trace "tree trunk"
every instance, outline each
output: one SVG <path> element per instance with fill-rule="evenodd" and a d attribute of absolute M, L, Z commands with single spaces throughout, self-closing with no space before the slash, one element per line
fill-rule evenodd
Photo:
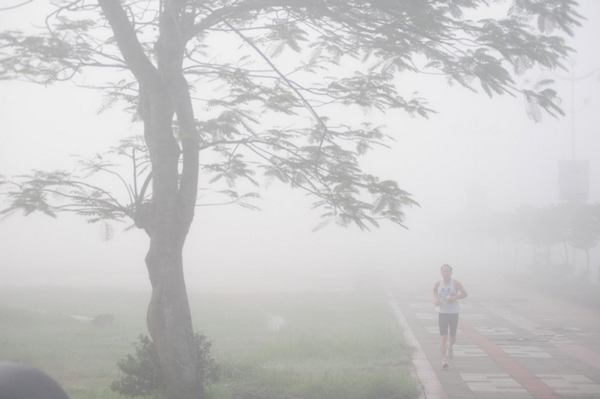
<path fill-rule="evenodd" d="M 172 130 L 172 121 L 175 107 L 172 98 L 165 86 L 158 90 L 144 90 L 143 105 L 148 113 L 144 118 L 145 128 L 145 137 L 149 148 L 153 174 L 153 188 L 151 208 L 151 219 L 147 224 L 146 231 L 150 237 L 150 248 L 146 257 L 146 262 L 152 287 L 152 295 L 147 314 L 147 324 L 151 337 L 157 348 L 160 364 L 166 380 L 166 394 L 169 399 L 197 399 L 202 397 L 202 383 L 198 374 L 192 322 L 184 277 L 182 253 L 186 237 L 193 218 L 193 212 L 189 211 L 190 205 L 180 189 L 179 161 L 181 152 Z"/>
<path fill-rule="evenodd" d="M 169 399 L 197 399 L 202 397 L 202 382 L 198 373 L 193 329 L 183 272 L 182 254 L 184 243 L 193 219 L 197 192 L 199 165 L 199 140 L 188 85 L 183 74 L 182 67 L 185 45 L 190 36 L 185 35 L 187 23 L 193 23 L 193 18 L 185 15 L 185 3 L 177 0 L 164 0 L 160 2 L 159 36 L 155 44 L 156 65 L 152 62 L 139 42 L 134 26 L 129 19 L 119 0 L 97 0 L 110 24 L 120 51 L 127 65 L 139 83 L 139 114 L 144 123 L 144 135 L 149 151 L 152 168 L 152 198 L 149 208 L 151 212 L 135 223 L 146 231 L 151 241 L 146 261 L 152 288 L 152 295 L 147 314 L 148 329 L 158 353 L 160 365 L 166 380 L 166 394 Z M 172 126 L 176 115 L 178 126 L 178 142 Z"/>
<path fill-rule="evenodd" d="M 517 240 L 515 240 L 515 248 L 514 257 L 513 268 L 514 270 L 518 270 L 518 253 L 519 241 Z"/>
<path fill-rule="evenodd" d="M 149 147 L 153 178 L 153 188 L 151 208 L 151 220 L 146 230 L 151 239 L 150 248 L 146 258 L 146 262 L 152 287 L 152 295 L 147 314 L 148 329 L 157 349 L 161 367 L 166 379 L 166 394 L 169 399 L 197 399 L 202 397 L 202 383 L 198 374 L 192 322 L 184 277 L 182 253 L 186 237 L 193 219 L 195 202 L 195 188 L 191 197 L 186 196 L 185 185 L 186 177 L 179 174 L 179 162 L 182 152 L 173 133 L 172 122 L 177 106 L 169 83 L 161 79 L 159 83 L 143 90 L 143 95 L 140 100 L 144 109 L 145 140 Z M 191 176 L 197 180 L 197 172 Z M 195 168 L 199 167 L 196 159 Z"/>
<path fill-rule="evenodd" d="M 196 353 L 194 346 L 194 335 L 183 272 L 181 253 L 173 241 L 168 239 L 153 239 L 146 260 L 152 285 L 152 294 L 147 314 L 147 324 L 152 339 L 156 346 L 162 370 L 166 380 L 166 394 L 169 399 L 197 399 L 202 397 L 202 386 L 198 375 Z"/>
<path fill-rule="evenodd" d="M 586 248 L 585 250 L 586 252 L 586 269 L 589 276 L 590 270 L 590 260 L 589 249 Z"/>

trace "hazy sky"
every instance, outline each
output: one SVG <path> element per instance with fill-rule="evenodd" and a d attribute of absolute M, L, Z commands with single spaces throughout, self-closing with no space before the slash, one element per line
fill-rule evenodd
<path fill-rule="evenodd" d="M 441 225 L 477 202 L 492 209 L 508 209 L 524 203 L 537 205 L 555 203 L 557 199 L 557 161 L 571 157 L 571 114 L 557 120 L 545 115 L 543 121 L 537 124 L 527 118 L 523 99 L 507 97 L 488 98 L 484 93 L 475 94 L 458 87 L 448 87 L 443 79 L 403 74 L 397 83 L 407 95 L 417 90 L 438 113 L 429 119 L 411 118 L 401 113 L 367 115 L 376 123 L 386 124 L 396 140 L 391 150 L 381 150 L 367 159 L 365 167 L 387 178 L 395 179 L 421 204 L 420 208 L 407 209 L 406 230 L 389 224 L 369 233 L 331 226 L 317 233 L 310 232 L 319 222 L 319 214 L 309 210 L 310 201 L 299 191 L 294 192 L 275 184 L 265 191 L 260 213 L 235 207 L 199 209 L 185 248 L 185 260 L 189 286 L 205 289 L 241 288 L 264 283 L 271 287 L 303 279 L 317 286 L 322 276 L 347 270 L 350 276 L 366 269 L 399 265 L 432 266 L 437 273 L 438 263 L 470 263 L 473 250 L 467 245 L 457 250 L 436 233 Z M 64 83 L 46 87 L 23 83 L 2 81 L 0 101 L 0 175 L 11 176 L 26 173 L 32 169 L 73 169 L 72 154 L 87 155 L 102 151 L 124 137 L 140 132 L 141 125 L 129 123 L 130 117 L 115 109 L 99 113 L 103 100 L 100 94 Z M 143 260 L 149 242 L 141 231 L 121 232 L 118 225 L 116 238 L 109 242 L 101 241 L 98 227 L 75 217 L 61 217 L 56 221 L 37 214 L 26 218 L 16 215 L 0 223 L 0 266 L 3 277 L 0 284 L 20 284 L 26 282 L 57 284 L 104 284 L 149 286 Z M 575 109 L 576 155 L 578 159 L 589 159 L 591 167 L 591 201 L 600 200 L 600 161 L 600 84 L 598 72 L 575 83 Z M 600 67 L 600 0 L 582 0 L 580 12 L 588 19 L 570 44 L 579 52 L 575 55 L 574 75 L 581 76 Z M 555 77 L 565 110 L 571 110 L 571 84 L 549 72 L 533 71 L 528 77 Z M 0 13 L 0 25 L 26 23 L 21 13 Z M 558 75 L 569 78 L 569 72 L 560 71 Z"/>

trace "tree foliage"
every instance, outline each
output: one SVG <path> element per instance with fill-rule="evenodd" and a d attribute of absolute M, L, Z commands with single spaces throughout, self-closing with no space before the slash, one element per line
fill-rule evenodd
<path fill-rule="evenodd" d="M 10 205 L 1 211 L 0 215 L 8 216 L 20 210 L 26 215 L 36 212 L 40 212 L 54 218 L 60 213 L 74 213 L 84 218 L 90 223 L 117 221 L 122 222 L 128 220 L 132 222 L 127 229 L 136 226 L 143 229 L 149 207 L 152 191 L 150 183 L 152 175 L 148 152 L 142 136 L 132 136 L 121 140 L 118 146 L 113 147 L 104 153 L 100 153 L 88 158 L 79 158 L 77 165 L 78 174 L 62 170 L 49 171 L 34 170 L 29 174 L 16 176 L 11 180 L 3 181 L 0 175 L 0 186 L 5 187 L 5 193 Z M 250 192 L 240 195 L 237 191 L 228 189 L 216 190 L 212 192 L 227 199 L 216 202 L 206 202 L 203 195 L 199 200 L 196 206 L 206 206 L 236 204 L 251 209 L 258 209 L 247 201 L 261 197 L 256 192 Z M 111 224 L 103 224 L 103 229 L 112 229 Z M 108 241 L 112 233 L 102 234 Z M 110 191 L 105 187 L 111 185 Z"/>
<path fill-rule="evenodd" d="M 167 2 L 151 1 L 126 1 L 54 0 L 55 10 L 46 19 L 46 30 L 32 34 L 16 31 L 0 32 L 0 78 L 22 78 L 45 84 L 68 79 L 104 90 L 107 96 L 103 111 L 121 101 L 137 120 L 144 119 L 144 86 L 140 78 L 162 67 L 158 53 L 161 46 L 182 47 L 166 49 L 166 53 L 183 51 L 179 67 L 194 105 L 202 173 L 206 174 L 204 190 L 222 181 L 220 190 L 240 205 L 255 194 L 239 194 L 235 184 L 242 180 L 257 186 L 259 174 L 305 190 L 315 197 L 314 207 L 321 209 L 323 217 L 345 226 L 353 223 L 363 228 L 384 218 L 403 225 L 403 206 L 416 203 L 395 183 L 361 171 L 358 158 L 389 140 L 382 127 L 344 117 L 349 112 L 399 110 L 426 117 L 433 112 L 422 97 L 402 95 L 396 80 L 397 73 L 429 73 L 446 75 L 448 82 L 492 94 L 524 95 L 529 115 L 538 120 L 542 109 L 553 115 L 562 114 L 548 81 L 538 82 L 530 89 L 519 89 L 513 78 L 536 66 L 556 69 L 570 50 L 561 37 L 550 35 L 555 28 L 570 35 L 580 19 L 573 0 L 520 0 L 500 4 L 471 0 L 447 0 L 432 2 L 376 0 L 368 1 L 223 0 Z M 49 205 L 49 193 L 72 199 L 79 212 L 94 218 L 133 218 L 137 192 L 128 190 L 129 200 L 123 205 L 97 187 L 86 187 L 77 177 L 59 172 L 35 172 L 22 178 L 18 191 L 13 191 L 11 209 L 38 210 L 50 214 L 74 208 Z M 100 159 L 98 165 L 84 165 L 89 172 L 108 169 Z M 178 120 L 174 120 L 174 133 L 181 144 Z M 120 43 L 121 30 L 135 32 Z M 508 11 L 502 18 L 492 17 L 509 4 Z M 56 187 L 68 188 L 70 197 L 57 193 Z M 166 26 L 174 23 L 174 37 L 168 37 Z M 113 17 L 107 10 L 117 10 Z"/>

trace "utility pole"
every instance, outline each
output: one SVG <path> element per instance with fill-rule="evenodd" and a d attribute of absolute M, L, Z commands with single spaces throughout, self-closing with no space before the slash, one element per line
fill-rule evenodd
<path fill-rule="evenodd" d="M 574 206 L 579 203 L 585 203 L 589 198 L 589 161 L 585 160 L 576 160 L 576 114 L 585 108 L 590 101 L 585 97 L 582 108 L 576 109 L 575 98 L 575 83 L 589 78 L 595 74 L 600 68 L 595 69 L 582 75 L 576 76 L 575 72 L 576 60 L 572 58 L 569 63 L 571 67 L 570 72 L 570 76 L 562 76 L 553 72 L 553 75 L 562 80 L 569 81 L 571 89 L 571 161 L 559 161 L 559 199 L 567 202 Z M 577 258 L 577 252 L 575 247 L 572 247 L 572 258 L 574 271 L 576 270 Z M 567 257 L 564 261 L 568 264 L 568 253 L 564 253 Z"/>
<path fill-rule="evenodd" d="M 552 72 L 554 76 L 562 80 L 569 81 L 571 86 L 571 130 L 572 138 L 571 159 L 574 160 L 576 159 L 575 132 L 576 128 L 575 121 L 575 115 L 586 107 L 589 103 L 589 99 L 585 98 L 583 106 L 577 110 L 575 108 L 575 83 L 579 81 L 584 80 L 594 75 L 598 71 L 600 71 L 600 67 L 593 70 L 585 74 L 578 76 L 575 75 L 575 67 L 577 63 L 576 59 L 572 58 L 569 62 L 570 66 L 571 64 L 570 76 L 562 76 L 556 73 Z M 600 81 L 600 74 L 597 79 Z"/>

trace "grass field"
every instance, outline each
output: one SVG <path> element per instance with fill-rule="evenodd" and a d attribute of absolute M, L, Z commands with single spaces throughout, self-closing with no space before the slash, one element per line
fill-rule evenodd
<path fill-rule="evenodd" d="M 214 294 L 190 293 L 190 300 L 195 327 L 213 341 L 212 354 L 221 368 L 221 380 L 207 388 L 208 399 L 403 399 L 418 397 L 419 390 L 409 374 L 411 349 L 403 342 L 401 331 L 384 296 L 373 288 L 350 292 L 312 292 L 245 294 Z M 60 382 L 73 399 L 122 398 L 107 386 L 120 377 L 116 362 L 134 351 L 133 345 L 139 334 L 146 334 L 145 315 L 149 292 L 91 288 L 18 288 L 4 287 L 0 292 L 0 360 L 21 362 L 41 368 Z M 92 317 L 106 312 L 114 314 L 114 326 L 102 328 L 68 317 L 65 313 Z"/>

